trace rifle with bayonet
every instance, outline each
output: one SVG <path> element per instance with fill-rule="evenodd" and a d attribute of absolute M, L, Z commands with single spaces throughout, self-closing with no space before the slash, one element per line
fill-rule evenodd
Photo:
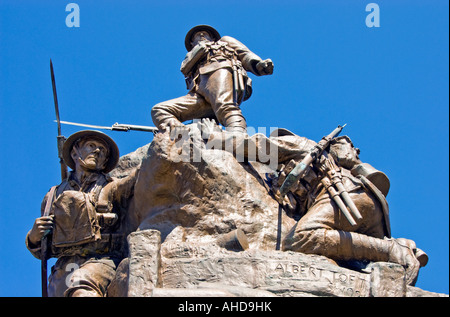
<path fill-rule="evenodd" d="M 136 131 L 151 132 L 155 134 L 159 130 L 155 127 L 138 125 L 122 124 L 116 123 L 111 126 L 104 126 L 94 125 L 79 123 L 64 121 L 60 121 L 60 123 L 70 125 L 86 127 L 98 129 L 102 129 L 114 131 L 118 131 L 127 132 L 132 130 Z"/>
<path fill-rule="evenodd" d="M 57 139 L 58 156 L 60 161 L 61 180 L 67 179 L 67 167 L 63 159 L 62 152 L 63 145 L 66 139 L 61 133 L 61 128 L 57 95 L 56 89 L 56 85 L 52 61 L 50 58 L 50 68 L 52 85 L 54 101 L 55 110 L 57 125 L 58 123 L 57 132 L 58 132 Z M 42 297 L 48 297 L 47 282 L 47 270 L 48 248 L 48 236 L 51 231 L 47 230 L 44 234 L 41 240 L 41 275 L 42 293 Z M 48 198 L 48 201 L 44 210 L 44 214 L 42 216 L 48 217 L 50 212 L 51 203 L 56 187 L 52 187 L 51 192 Z"/>
<path fill-rule="evenodd" d="M 315 146 L 311 148 L 309 152 L 303 159 L 287 176 L 280 189 L 281 200 L 287 193 L 290 189 L 294 187 L 297 183 L 306 173 L 313 164 L 322 156 L 324 156 L 324 161 L 319 168 L 323 175 L 321 182 L 328 191 L 331 197 L 347 219 L 352 225 L 356 225 L 356 222 L 348 210 L 359 220 L 363 218 L 342 184 L 342 176 L 339 168 L 326 150 L 329 146 L 333 138 L 337 137 L 346 125 L 342 126 L 339 126 L 328 135 L 323 137 Z"/>

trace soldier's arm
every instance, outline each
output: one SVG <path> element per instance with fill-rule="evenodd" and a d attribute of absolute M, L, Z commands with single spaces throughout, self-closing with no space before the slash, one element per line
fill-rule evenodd
<path fill-rule="evenodd" d="M 186 76 L 190 73 L 193 68 L 202 58 L 206 56 L 208 50 L 207 46 L 203 43 L 199 43 L 190 51 L 186 54 L 186 56 L 181 65 L 180 71 Z"/>
<path fill-rule="evenodd" d="M 237 54 L 240 61 L 241 61 L 244 68 L 245 69 L 258 76 L 269 75 L 273 73 L 273 62 L 269 59 L 263 60 L 257 55 L 251 51 L 242 43 L 234 38 L 227 36 L 223 36 L 220 40 L 228 43 L 229 46 L 235 50 Z"/>
<path fill-rule="evenodd" d="M 45 232 L 49 229 L 52 230 L 53 224 L 53 216 L 43 217 L 43 215 L 47 200 L 50 199 L 50 192 L 48 192 L 44 198 L 41 204 L 41 217 L 36 219 L 32 228 L 26 235 L 25 243 L 27 248 L 34 257 L 40 259 L 41 245 L 40 241 Z"/>
<path fill-rule="evenodd" d="M 120 204 L 129 199 L 134 193 L 134 188 L 137 178 L 138 168 L 136 168 L 127 176 L 123 178 L 119 179 L 115 179 L 111 182 L 106 185 L 101 192 L 99 198 L 97 205 L 97 210 L 101 212 L 111 212 L 113 202 L 117 202 Z"/>

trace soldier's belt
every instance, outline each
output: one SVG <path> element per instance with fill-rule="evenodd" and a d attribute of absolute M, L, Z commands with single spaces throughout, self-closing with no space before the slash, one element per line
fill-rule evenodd
<path fill-rule="evenodd" d="M 202 64 L 199 68 L 199 74 L 204 75 L 204 74 L 208 74 L 215 71 L 215 70 L 223 68 L 232 68 L 232 63 L 230 60 L 226 59 L 222 60 L 220 60 L 208 62 L 203 65 Z"/>
<path fill-rule="evenodd" d="M 54 246 L 52 249 L 53 256 L 58 258 L 64 256 L 72 256 L 77 255 L 85 257 L 87 256 L 102 255 L 122 256 L 126 253 L 127 245 L 126 238 L 124 234 L 101 234 L 101 239 L 96 241 L 90 242 L 85 244 L 63 247 L 59 248 Z"/>

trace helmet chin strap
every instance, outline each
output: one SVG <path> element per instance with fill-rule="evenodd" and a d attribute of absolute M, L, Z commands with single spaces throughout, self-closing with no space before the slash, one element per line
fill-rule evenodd
<path fill-rule="evenodd" d="M 100 172 L 101 170 L 102 169 L 98 169 L 94 167 L 95 168 L 90 167 L 83 159 L 80 158 L 82 157 L 78 157 L 78 160 L 80 167 L 87 171 L 92 172 Z"/>

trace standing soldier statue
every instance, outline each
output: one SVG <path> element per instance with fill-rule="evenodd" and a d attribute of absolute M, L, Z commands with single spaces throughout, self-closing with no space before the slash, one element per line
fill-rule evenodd
<path fill-rule="evenodd" d="M 169 130 L 177 126 L 181 126 L 183 121 L 202 118 L 214 118 L 230 132 L 246 132 L 246 122 L 239 105 L 252 95 L 251 80 L 247 75 L 247 70 L 258 76 L 273 74 L 273 62 L 269 59 L 263 60 L 251 51 L 247 47 L 237 40 L 228 36 L 221 37 L 216 29 L 206 25 L 200 25 L 191 29 L 187 34 L 185 40 L 185 45 L 188 52 L 181 66 L 181 71 L 185 76 L 189 93 L 185 96 L 160 103 L 154 106 L 151 113 L 153 121 L 160 131 Z"/>
<path fill-rule="evenodd" d="M 108 286 L 115 275 L 116 268 L 124 254 L 126 246 L 126 238 L 120 225 L 124 215 L 120 212 L 127 203 L 133 192 L 135 180 L 135 172 L 119 180 L 113 180 L 107 174 L 117 165 L 119 158 L 119 151 L 114 141 L 104 133 L 88 130 L 75 133 L 64 142 L 62 154 L 65 163 L 73 170 L 59 186 L 54 186 L 44 198 L 41 208 L 41 217 L 37 218 L 26 238 L 26 246 L 34 256 L 44 261 L 52 256 L 58 259 L 52 269 L 48 286 L 48 296 L 53 297 L 67 296 L 80 297 L 94 297 L 105 296 Z M 49 241 L 44 246 L 41 241 Z"/>

